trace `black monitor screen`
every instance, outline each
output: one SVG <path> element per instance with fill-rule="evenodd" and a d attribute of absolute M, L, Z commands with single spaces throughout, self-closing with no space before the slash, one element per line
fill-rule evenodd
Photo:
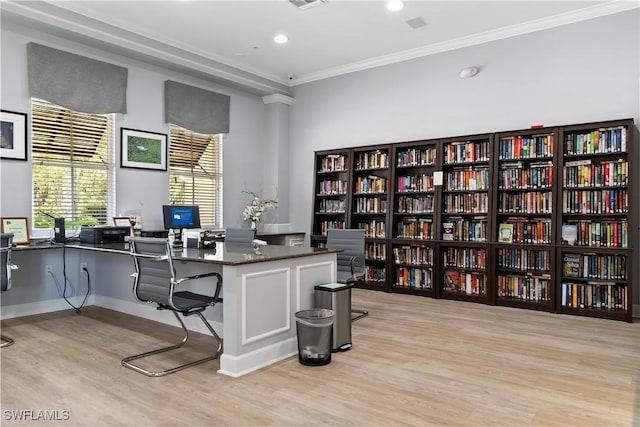
<path fill-rule="evenodd" d="M 201 228 L 199 212 L 199 206 L 183 205 L 163 205 L 164 229 L 179 229 L 186 228 L 190 229 L 197 228 Z"/>

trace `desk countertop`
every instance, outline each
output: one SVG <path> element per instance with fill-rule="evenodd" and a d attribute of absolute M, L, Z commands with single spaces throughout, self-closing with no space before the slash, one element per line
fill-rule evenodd
<path fill-rule="evenodd" d="M 308 247 L 295 247 L 272 245 L 263 245 L 255 247 L 251 245 L 226 244 L 222 242 L 216 242 L 215 249 L 178 248 L 174 252 L 174 259 L 179 260 L 228 265 L 239 265 L 310 256 L 329 253 L 336 253 L 342 250 Z M 13 249 L 20 251 L 25 250 L 52 249 L 65 247 L 68 248 L 116 253 L 129 254 L 129 247 L 127 243 L 92 244 L 76 242 L 64 244 L 44 244 L 20 246 Z"/>

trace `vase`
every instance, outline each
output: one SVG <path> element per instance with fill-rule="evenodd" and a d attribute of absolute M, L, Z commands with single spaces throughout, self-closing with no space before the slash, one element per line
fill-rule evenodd
<path fill-rule="evenodd" d="M 257 231 L 257 221 L 252 221 L 251 224 L 251 229 L 255 231 L 256 229 Z"/>

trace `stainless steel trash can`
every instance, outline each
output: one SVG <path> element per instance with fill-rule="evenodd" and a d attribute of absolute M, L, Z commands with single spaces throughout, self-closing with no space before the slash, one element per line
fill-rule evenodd
<path fill-rule="evenodd" d="M 349 350 L 352 346 L 352 342 L 351 325 L 352 321 L 351 314 L 351 285 L 347 285 L 342 283 L 331 283 L 314 286 L 315 306 L 322 308 L 333 310 L 334 314 L 333 328 L 332 349 L 333 352 L 344 351 Z"/>
<path fill-rule="evenodd" d="M 296 322 L 299 360 L 301 364 L 313 366 L 319 366 L 328 364 L 331 360 L 331 338 L 334 313 L 331 309 L 315 308 L 308 310 L 303 310 L 295 313 Z"/>

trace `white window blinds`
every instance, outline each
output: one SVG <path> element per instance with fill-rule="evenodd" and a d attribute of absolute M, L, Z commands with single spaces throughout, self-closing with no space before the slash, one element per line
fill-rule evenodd
<path fill-rule="evenodd" d="M 33 97 L 32 102 L 33 222 L 34 228 L 51 228 L 54 220 L 48 215 L 66 218 L 66 228 L 75 228 L 80 225 L 110 224 L 115 211 L 114 136 L 114 114 L 94 114 L 78 113 Z"/>
<path fill-rule="evenodd" d="M 170 204 L 188 204 L 199 205 L 201 224 L 217 228 L 222 228 L 222 134 L 214 135 L 199 134 L 172 124 L 170 124 L 170 147 L 169 154 L 170 176 Z"/>

